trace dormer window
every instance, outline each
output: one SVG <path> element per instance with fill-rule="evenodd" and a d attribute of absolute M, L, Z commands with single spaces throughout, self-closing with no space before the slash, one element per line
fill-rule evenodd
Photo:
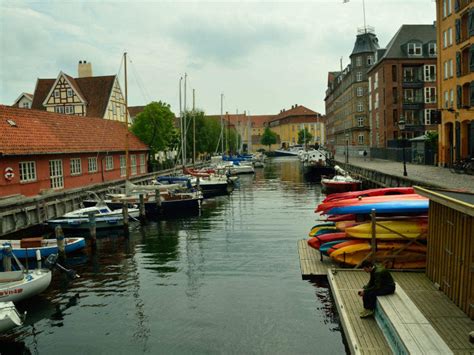
<path fill-rule="evenodd" d="M 436 47 L 436 43 L 432 43 L 434 42 L 428 44 L 428 53 L 430 57 L 433 57 L 437 55 L 436 50 L 437 50 Z"/>
<path fill-rule="evenodd" d="M 421 43 L 408 43 L 408 55 L 411 56 L 421 56 L 422 54 L 422 47 Z"/>

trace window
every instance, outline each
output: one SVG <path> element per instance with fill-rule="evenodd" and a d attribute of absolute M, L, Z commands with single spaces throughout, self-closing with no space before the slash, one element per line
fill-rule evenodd
<path fill-rule="evenodd" d="M 379 94 L 377 93 L 375 94 L 374 109 L 378 109 L 379 105 Z"/>
<path fill-rule="evenodd" d="M 369 111 L 372 111 L 372 97 L 373 96 L 369 95 L 368 105 L 369 105 L 368 107 Z"/>
<path fill-rule="evenodd" d="M 55 98 L 60 97 L 60 93 L 59 89 L 55 89 L 54 92 L 54 96 Z"/>
<path fill-rule="evenodd" d="M 393 82 L 397 82 L 398 80 L 397 70 L 397 66 L 396 65 L 392 65 L 392 80 Z"/>
<path fill-rule="evenodd" d="M 449 16 L 452 12 L 452 0 L 446 0 L 447 2 L 447 15 Z"/>
<path fill-rule="evenodd" d="M 422 47 L 421 43 L 408 43 L 408 55 L 411 56 L 421 56 L 422 54 Z"/>
<path fill-rule="evenodd" d="M 449 59 L 448 62 L 449 72 L 449 76 L 450 78 L 454 76 L 453 64 L 453 60 L 451 59 Z"/>
<path fill-rule="evenodd" d="M 81 166 L 81 159 L 79 158 L 74 158 L 70 160 L 70 169 L 71 175 L 80 175 L 82 171 Z"/>
<path fill-rule="evenodd" d="M 59 113 L 64 114 L 65 110 L 64 111 L 64 106 L 55 106 L 55 108 L 54 108 L 56 113 Z"/>
<path fill-rule="evenodd" d="M 30 108 L 30 103 L 28 102 L 23 102 L 22 105 L 23 108 Z"/>
<path fill-rule="evenodd" d="M 140 157 L 140 173 L 146 173 L 146 167 L 145 154 L 141 154 Z M 314 130 L 314 127 L 311 128 Z"/>
<path fill-rule="evenodd" d="M 444 69 L 443 78 L 446 80 L 448 77 L 449 72 L 448 67 L 448 61 L 445 61 L 444 64 Z"/>
<path fill-rule="evenodd" d="M 62 160 L 50 160 L 49 162 L 50 178 L 51 188 L 54 189 L 60 189 L 64 187 L 63 171 Z"/>
<path fill-rule="evenodd" d="M 362 72 L 357 72 L 356 75 L 356 81 L 360 82 L 361 80 L 362 82 Z"/>
<path fill-rule="evenodd" d="M 443 31 L 443 48 L 447 48 L 448 39 L 448 35 L 447 31 Z"/>
<path fill-rule="evenodd" d="M 378 88 L 378 72 L 375 73 L 374 82 L 374 90 Z"/>
<path fill-rule="evenodd" d="M 371 86 L 373 85 L 371 85 L 372 79 L 372 77 L 369 77 L 368 80 L 368 93 L 370 94 L 372 90 Z"/>
<path fill-rule="evenodd" d="M 358 118 L 357 116 L 358 127 L 364 127 L 364 123 L 365 119 L 363 116 L 359 116 Z"/>
<path fill-rule="evenodd" d="M 29 161 L 25 162 L 19 162 L 20 182 L 23 183 L 35 181 L 36 181 L 36 166 L 34 161 Z"/>
<path fill-rule="evenodd" d="M 93 173 L 98 171 L 97 164 L 97 157 L 89 157 L 88 160 L 88 171 L 89 173 Z"/>
<path fill-rule="evenodd" d="M 364 144 L 364 136 L 363 134 L 359 134 L 358 137 L 358 144 L 360 144 L 360 145 Z"/>
<path fill-rule="evenodd" d="M 364 107 L 363 102 L 359 101 L 358 103 L 357 101 L 357 112 L 362 112 L 364 111 Z"/>
<path fill-rule="evenodd" d="M 131 175 L 136 175 L 137 173 L 137 166 L 136 155 L 130 155 L 131 167 Z"/>
<path fill-rule="evenodd" d="M 359 67 L 362 65 L 362 57 L 358 56 L 360 57 L 356 57 L 356 66 Z"/>
<path fill-rule="evenodd" d="M 434 110 L 432 109 L 425 109 L 424 112 L 424 124 L 426 125 L 430 125 L 431 123 L 431 115 Z"/>
<path fill-rule="evenodd" d="M 450 92 L 446 91 L 444 93 L 444 107 L 447 108 L 449 107 L 449 93 Z"/>
<path fill-rule="evenodd" d="M 65 113 L 68 114 L 73 114 L 74 112 L 74 106 L 68 105 L 69 106 L 65 106 Z"/>
<path fill-rule="evenodd" d="M 435 57 L 437 54 L 436 47 L 436 43 L 429 43 L 428 46 L 428 53 L 430 57 Z"/>
<path fill-rule="evenodd" d="M 363 87 L 357 87 L 356 92 L 356 94 L 358 97 L 363 96 L 364 92 L 364 91 Z"/>
<path fill-rule="evenodd" d="M 404 92 L 404 102 L 407 103 L 413 103 L 414 101 L 414 93 L 413 89 L 405 89 Z"/>
<path fill-rule="evenodd" d="M 127 174 L 126 157 L 125 155 L 121 155 L 120 158 L 120 175 L 122 176 L 126 176 Z"/>
<path fill-rule="evenodd" d="M 434 87 L 425 87 L 424 89 L 425 99 L 425 103 L 436 103 L 436 88 Z"/>
<path fill-rule="evenodd" d="M 67 97 L 72 97 L 73 95 L 73 90 L 71 89 L 67 89 Z"/>
<path fill-rule="evenodd" d="M 443 18 L 447 17 L 447 0 L 443 0 L 443 4 L 442 2 L 443 8 L 442 12 L 443 14 Z"/>
<path fill-rule="evenodd" d="M 436 81 L 436 65 L 424 65 L 424 81 L 428 82 L 432 82 Z"/>
<path fill-rule="evenodd" d="M 454 107 L 454 91 L 452 88 L 449 92 L 450 96 L 449 103 L 449 107 L 452 108 Z"/>
<path fill-rule="evenodd" d="M 112 103 L 112 112 L 115 116 L 116 112 L 116 107 L 114 103 Z"/>
<path fill-rule="evenodd" d="M 106 170 L 108 171 L 113 170 L 114 166 L 113 161 L 113 156 L 106 156 L 106 161 L 105 159 L 106 166 Z"/>
<path fill-rule="evenodd" d="M 370 55 L 367 57 L 367 65 L 369 65 L 369 66 L 373 64 L 374 62 L 374 57 Z"/>
<path fill-rule="evenodd" d="M 453 44 L 452 28 L 450 26 L 447 30 L 447 44 L 448 46 L 452 46 Z"/>

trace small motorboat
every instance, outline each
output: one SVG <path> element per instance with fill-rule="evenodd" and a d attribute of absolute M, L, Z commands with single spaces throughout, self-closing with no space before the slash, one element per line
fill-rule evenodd
<path fill-rule="evenodd" d="M 67 218 L 88 217 L 92 213 L 97 217 L 122 217 L 123 213 L 122 208 L 112 210 L 108 205 L 104 203 L 100 203 L 93 206 L 87 207 L 76 210 L 65 214 L 60 218 Z M 128 208 L 128 215 L 135 218 L 139 217 L 139 208 Z"/>
<path fill-rule="evenodd" d="M 321 179 L 321 183 L 326 192 L 342 192 L 355 191 L 360 190 L 361 186 L 361 180 L 355 179 L 350 176 L 345 170 L 336 165 L 334 168 L 336 172 L 335 176 L 331 178 L 325 178 L 327 177 Z"/>
<path fill-rule="evenodd" d="M 0 334 L 10 329 L 23 324 L 23 318 L 19 313 L 16 308 L 13 302 L 10 301 L 6 302 L 0 302 Z"/>
<path fill-rule="evenodd" d="M 42 257 L 47 257 L 52 254 L 57 254 L 58 252 L 57 239 L 43 239 L 41 236 L 36 238 L 24 238 L 20 240 L 0 240 L 0 245 L 6 244 L 6 243 L 11 245 L 13 254 L 20 259 L 35 258 L 38 250 L 40 251 Z M 72 238 L 64 238 L 65 252 L 70 253 L 84 248 L 86 243 L 84 238 L 78 237 Z M 4 255 L 0 252 L 0 260 Z"/>
<path fill-rule="evenodd" d="M 0 272 L 0 302 L 6 302 L 10 301 L 14 302 L 18 302 L 36 295 L 44 291 L 50 285 L 52 276 L 51 270 L 41 268 L 41 269 L 9 271 Z"/>

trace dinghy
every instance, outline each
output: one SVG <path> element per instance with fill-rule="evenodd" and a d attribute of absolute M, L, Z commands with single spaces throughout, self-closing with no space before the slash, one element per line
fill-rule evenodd
<path fill-rule="evenodd" d="M 0 334 L 14 327 L 19 326 L 23 324 L 23 320 L 16 308 L 13 302 L 9 301 L 10 302 L 0 302 Z"/>
<path fill-rule="evenodd" d="M 25 238 L 21 240 L 0 240 L 0 245 L 7 243 L 11 245 L 13 254 L 20 259 L 35 258 L 38 249 L 43 257 L 47 257 L 51 254 L 57 254 L 58 252 L 57 239 L 44 239 L 40 237 L 38 238 Z M 77 238 L 64 238 L 65 250 L 66 254 L 85 248 L 85 239 L 77 237 Z M 0 260 L 4 255 L 0 252 Z"/>
<path fill-rule="evenodd" d="M 6 302 L 10 301 L 14 302 L 18 302 L 36 295 L 44 291 L 49 285 L 51 281 L 52 274 L 51 270 L 45 269 L 36 269 L 32 270 L 9 271 L 0 272 L 0 302 Z"/>

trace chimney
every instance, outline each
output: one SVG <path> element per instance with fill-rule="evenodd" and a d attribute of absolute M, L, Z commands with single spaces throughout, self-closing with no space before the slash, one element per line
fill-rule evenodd
<path fill-rule="evenodd" d="M 78 68 L 78 77 L 80 78 L 87 77 L 91 77 L 93 76 L 92 71 L 92 64 L 84 60 L 85 61 L 79 61 Z"/>

